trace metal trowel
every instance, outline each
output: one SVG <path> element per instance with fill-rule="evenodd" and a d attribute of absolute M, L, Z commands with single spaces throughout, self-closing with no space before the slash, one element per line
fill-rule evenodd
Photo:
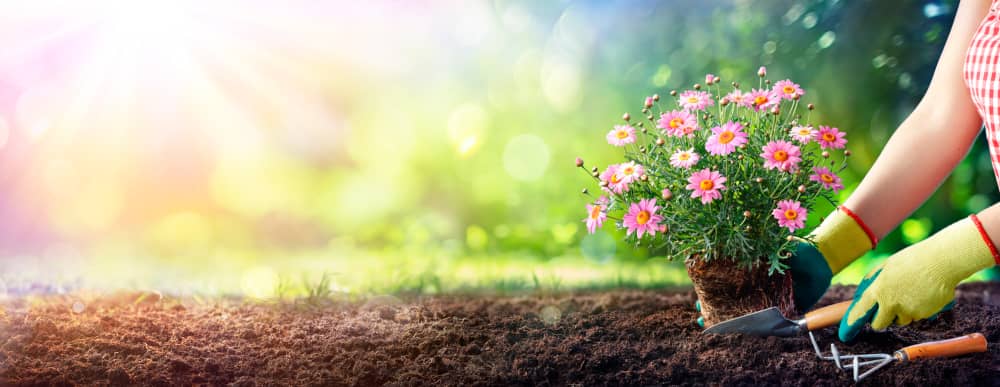
<path fill-rule="evenodd" d="M 832 326 L 838 324 L 850 305 L 852 301 L 846 301 L 820 308 L 807 313 L 801 320 L 789 320 L 781 314 L 776 306 L 718 323 L 703 331 L 703 333 L 714 334 L 722 334 L 739 333 L 756 336 L 769 336 L 790 337 L 814 330 Z"/>

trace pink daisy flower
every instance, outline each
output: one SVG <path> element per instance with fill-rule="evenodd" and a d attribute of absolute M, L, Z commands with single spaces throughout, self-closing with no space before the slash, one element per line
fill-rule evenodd
<path fill-rule="evenodd" d="M 846 133 L 842 132 L 837 128 L 833 128 L 826 126 L 820 126 L 818 131 L 815 134 L 815 138 L 823 149 L 833 148 L 834 149 L 843 149 L 848 141 L 845 139 Z"/>
<path fill-rule="evenodd" d="M 697 127 L 697 117 L 694 115 L 686 111 L 671 111 L 662 114 L 658 122 L 658 128 L 662 129 L 665 134 L 676 136 L 681 136 L 685 135 L 685 128 Z"/>
<path fill-rule="evenodd" d="M 763 152 L 760 156 L 765 159 L 764 167 L 768 169 L 777 169 L 788 172 L 793 171 L 797 168 L 798 163 L 801 162 L 801 154 L 799 148 L 791 143 L 783 140 L 779 140 L 770 142 L 762 148 Z"/>
<path fill-rule="evenodd" d="M 638 238 L 642 238 L 645 232 L 652 236 L 660 229 L 659 224 L 663 219 L 662 215 L 657 215 L 656 212 L 659 208 L 656 204 L 656 199 L 645 199 L 638 202 L 640 203 L 632 203 L 627 214 L 623 217 L 623 223 L 627 230 L 627 235 L 631 235 L 632 233 L 636 233 Z"/>
<path fill-rule="evenodd" d="M 603 223 L 607 218 L 606 208 L 603 204 L 588 204 L 586 208 L 588 216 L 582 221 L 586 223 L 587 230 L 591 234 L 595 233 L 598 227 L 602 227 Z"/>
<path fill-rule="evenodd" d="M 720 190 L 726 189 L 725 185 L 726 179 L 720 173 L 706 169 L 696 172 L 688 179 L 689 183 L 686 188 L 692 191 L 691 198 L 700 198 L 703 204 L 707 204 L 716 199 L 721 199 L 721 194 Z"/>
<path fill-rule="evenodd" d="M 844 188 L 843 184 L 841 182 L 841 178 L 825 167 L 817 167 L 813 169 L 814 174 L 809 177 L 809 180 L 821 183 L 824 188 L 831 189 L 835 193 Z"/>
<path fill-rule="evenodd" d="M 617 165 L 617 173 L 620 177 L 621 180 L 631 183 L 639 179 L 644 173 L 644 168 L 641 164 L 637 164 L 633 161 L 622 163 Z"/>
<path fill-rule="evenodd" d="M 609 197 L 602 195 L 595 201 L 595 204 L 607 206 L 610 202 Z"/>
<path fill-rule="evenodd" d="M 776 105 L 780 102 L 781 97 L 770 90 L 752 89 L 751 92 L 746 95 L 748 101 L 748 105 L 756 111 L 765 111 Z"/>
<path fill-rule="evenodd" d="M 670 158 L 670 165 L 680 168 L 689 168 L 693 166 L 700 160 L 700 156 L 696 153 L 695 153 L 693 148 L 689 148 L 688 150 L 678 150 L 673 153 Z"/>
<path fill-rule="evenodd" d="M 689 90 L 680 94 L 679 101 L 680 105 L 686 110 L 702 110 L 709 106 L 713 106 L 714 102 L 711 96 L 708 92 L 702 91 Z"/>
<path fill-rule="evenodd" d="M 747 143 L 747 134 L 742 131 L 743 127 L 741 124 L 734 122 L 728 122 L 720 127 L 711 128 L 713 135 L 707 139 L 705 147 L 710 154 L 717 155 L 727 155 L 735 151 L 736 147 L 741 145 Z"/>
<path fill-rule="evenodd" d="M 796 97 L 800 97 L 804 95 L 804 91 L 799 85 L 795 83 L 790 80 L 786 79 L 781 81 L 776 82 L 774 86 L 772 91 L 776 94 L 781 96 L 781 98 L 790 100 Z"/>
<path fill-rule="evenodd" d="M 749 107 L 750 105 L 748 95 L 739 90 L 735 90 L 723 97 L 729 101 L 729 102 L 739 106 Z"/>
<path fill-rule="evenodd" d="M 779 226 L 788 228 L 789 232 L 793 232 L 797 229 L 804 228 L 804 223 L 808 214 L 806 209 L 802 207 L 798 201 L 788 200 L 783 200 L 778 203 L 777 208 L 772 211 L 772 214 L 778 222 Z"/>
<path fill-rule="evenodd" d="M 615 125 L 613 129 L 607 134 L 606 138 L 609 144 L 617 146 L 622 146 L 634 143 L 636 139 L 635 133 L 635 129 L 629 125 Z"/>
<path fill-rule="evenodd" d="M 807 144 L 815 137 L 816 131 L 810 126 L 796 126 L 791 129 L 789 134 L 793 139 L 801 144 Z"/>
<path fill-rule="evenodd" d="M 606 183 L 606 186 L 601 188 L 604 190 L 611 193 L 620 194 L 629 190 L 628 184 L 629 186 L 630 181 L 624 181 L 618 173 L 618 165 L 609 165 L 603 173 L 599 176 L 600 180 Z"/>

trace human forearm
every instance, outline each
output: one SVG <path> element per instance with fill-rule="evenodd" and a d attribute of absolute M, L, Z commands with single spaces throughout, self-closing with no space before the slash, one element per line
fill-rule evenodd
<path fill-rule="evenodd" d="M 967 152 L 978 132 L 979 122 L 977 118 L 947 125 L 937 123 L 926 115 L 916 111 L 895 132 L 870 170 L 854 192 L 844 204 L 860 216 L 875 234 L 877 238 L 881 238 L 895 227 L 931 195 Z"/>

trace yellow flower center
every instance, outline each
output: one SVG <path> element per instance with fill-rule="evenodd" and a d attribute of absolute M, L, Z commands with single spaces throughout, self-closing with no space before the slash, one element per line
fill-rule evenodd
<path fill-rule="evenodd" d="M 634 172 L 634 168 L 630 166 L 631 167 L 625 167 L 622 171 L 623 174 L 626 175 L 632 175 Z"/>
<path fill-rule="evenodd" d="M 809 129 L 801 129 L 800 128 L 799 135 L 803 136 L 807 136 L 811 134 Z"/>
<path fill-rule="evenodd" d="M 768 102 L 768 98 L 765 96 L 757 96 L 754 100 L 754 104 L 759 106 L 767 102 Z"/>
<path fill-rule="evenodd" d="M 594 205 L 591 210 L 590 217 L 592 219 L 598 219 L 601 212 L 602 206 L 598 205 Z"/>
<path fill-rule="evenodd" d="M 678 128 L 683 123 L 683 119 L 679 118 L 675 118 L 671 120 L 670 119 L 669 126 L 672 128 Z"/>
<path fill-rule="evenodd" d="M 795 220 L 797 217 L 797 211 L 793 209 L 788 209 L 784 211 L 784 217 L 788 220 Z"/>
<path fill-rule="evenodd" d="M 647 223 L 650 219 L 650 213 L 645 210 L 641 210 L 636 216 L 636 223 L 640 225 L 643 225 Z"/>
<path fill-rule="evenodd" d="M 788 160 L 788 153 L 785 151 L 780 150 L 773 153 L 773 158 L 778 161 L 784 161 Z"/>
<path fill-rule="evenodd" d="M 627 131 L 623 130 L 619 130 L 618 132 L 617 130 L 616 137 L 619 139 L 624 139 L 628 137 L 629 135 Z"/>
<path fill-rule="evenodd" d="M 727 144 L 733 140 L 735 136 L 734 136 L 733 132 L 729 131 L 725 131 L 721 133 L 720 133 L 718 138 L 718 142 L 721 144 Z"/>
<path fill-rule="evenodd" d="M 833 133 L 829 132 L 827 132 L 822 135 L 823 139 L 828 142 L 832 142 L 835 141 L 836 137 Z"/>
<path fill-rule="evenodd" d="M 706 191 L 714 188 L 714 181 L 710 180 L 705 179 L 707 180 L 702 180 L 699 185 L 699 188 Z"/>
<path fill-rule="evenodd" d="M 786 86 L 783 88 L 783 92 L 786 94 L 794 94 L 795 90 L 794 87 L 790 86 Z"/>
<path fill-rule="evenodd" d="M 678 160 L 685 161 L 689 159 L 690 159 L 690 154 L 685 152 L 684 153 L 680 153 L 678 156 Z"/>
<path fill-rule="evenodd" d="M 610 182 L 613 184 L 617 184 L 620 180 L 617 174 L 612 174 L 610 178 Z"/>
<path fill-rule="evenodd" d="M 833 176 L 829 174 L 827 174 L 823 173 L 825 174 L 820 174 L 820 179 L 824 182 L 828 183 L 832 183 L 834 180 Z"/>
<path fill-rule="evenodd" d="M 693 104 L 698 102 L 700 100 L 696 97 L 691 96 L 693 97 L 688 97 L 688 103 L 689 103 Z"/>

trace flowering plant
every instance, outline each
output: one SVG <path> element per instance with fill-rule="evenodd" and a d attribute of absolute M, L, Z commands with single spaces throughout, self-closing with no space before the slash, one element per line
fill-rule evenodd
<path fill-rule="evenodd" d="M 706 261 L 718 258 L 731 258 L 742 266 L 765 262 L 770 273 L 787 268 L 781 261 L 791 251 L 793 236 L 803 237 L 805 224 L 814 203 L 822 197 L 835 205 L 834 195 L 844 187 L 837 173 L 845 168 L 850 151 L 844 150 L 839 162 L 831 159 L 831 151 L 845 149 L 845 133 L 834 127 L 812 125 L 809 120 L 813 105 L 806 105 L 806 119 L 802 120 L 800 102 L 806 91 L 790 80 L 766 81 L 766 68 L 760 67 L 758 87 L 745 92 L 735 82 L 724 90 L 718 77 L 708 73 L 704 87 L 695 83 L 692 90 L 669 93 L 673 97 L 663 102 L 658 94 L 645 98 L 643 110 L 644 120 L 633 121 L 627 112 L 623 117 L 624 123 L 615 127 L 605 136 L 609 144 L 623 149 L 626 161 L 600 169 L 594 166 L 588 173 L 599 183 L 602 195 L 586 206 L 587 215 L 584 221 L 590 234 L 610 219 L 617 227 L 626 229 L 626 240 L 666 251 L 668 259 L 695 257 Z M 578 158 L 575 165 L 586 170 L 583 160 Z"/>

